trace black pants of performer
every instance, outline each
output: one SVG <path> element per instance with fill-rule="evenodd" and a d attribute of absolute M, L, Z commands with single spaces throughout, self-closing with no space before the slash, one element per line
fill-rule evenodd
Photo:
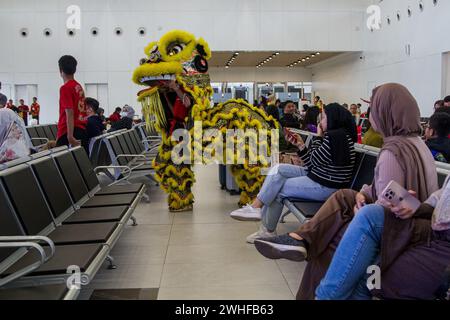
<path fill-rule="evenodd" d="M 75 126 L 73 134 L 75 139 L 81 141 L 82 148 L 83 147 L 86 151 L 88 155 L 89 153 L 89 142 L 86 131 L 87 130 L 76 127 Z M 69 142 L 67 136 L 67 134 L 66 134 L 62 136 L 57 140 L 57 146 L 69 146 Z"/>
<path fill-rule="evenodd" d="M 39 116 L 32 116 L 32 119 L 36 120 L 38 125 L 39 123 Z"/>

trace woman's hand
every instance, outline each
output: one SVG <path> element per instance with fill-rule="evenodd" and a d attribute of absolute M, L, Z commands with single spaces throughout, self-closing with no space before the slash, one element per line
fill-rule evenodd
<path fill-rule="evenodd" d="M 390 206 L 390 210 L 394 213 L 397 218 L 404 220 L 410 219 L 414 216 L 415 212 L 410 208 L 404 206 L 400 204 L 399 206 L 394 206 L 393 204 L 389 204 Z M 417 197 L 417 193 L 415 191 L 409 190 L 408 192 L 415 197 Z"/>
<path fill-rule="evenodd" d="M 412 209 L 400 206 L 396 207 L 391 207 L 391 211 L 394 213 L 397 218 L 404 220 L 410 219 L 414 216 L 415 212 Z"/>
<path fill-rule="evenodd" d="M 356 205 L 355 203 L 354 210 L 355 215 L 360 209 L 366 205 L 366 197 L 360 192 L 356 194 L 355 199 Z"/>
<path fill-rule="evenodd" d="M 304 149 L 303 148 L 305 144 L 303 140 L 300 135 L 293 133 L 291 134 L 286 136 L 286 139 L 287 141 L 300 149 Z"/>

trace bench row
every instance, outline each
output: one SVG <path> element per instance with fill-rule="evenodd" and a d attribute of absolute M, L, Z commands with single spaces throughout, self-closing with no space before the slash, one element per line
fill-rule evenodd
<path fill-rule="evenodd" d="M 70 274 L 66 273 L 70 265 L 80 269 L 82 280 L 92 279 L 105 260 L 109 260 L 111 269 L 114 261 L 108 255 L 120 236 L 125 226 L 131 218 L 136 226 L 132 214 L 144 193 L 146 187 L 142 184 L 116 185 L 100 189 L 99 181 L 83 148 L 79 148 L 67 149 L 47 155 L 35 155 L 32 159 L 17 163 L 0 172 L 0 289 L 0 297 L 27 292 L 32 295 L 37 293 L 61 295 L 65 298 L 75 298 L 79 290 L 63 289 Z"/>

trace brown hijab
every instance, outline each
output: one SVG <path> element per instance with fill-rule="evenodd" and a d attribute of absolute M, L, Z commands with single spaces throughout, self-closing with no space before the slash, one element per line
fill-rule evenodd
<path fill-rule="evenodd" d="M 426 166 L 435 165 L 434 161 L 430 162 L 428 158 L 417 147 L 417 143 L 409 138 L 418 136 L 421 132 L 420 117 L 420 111 L 417 102 L 408 89 L 399 84 L 391 83 L 377 87 L 373 90 L 373 94 L 371 102 L 371 118 L 376 130 L 383 135 L 385 141 L 382 150 L 388 150 L 394 154 L 405 173 L 406 179 L 406 189 L 416 191 L 419 199 L 423 202 L 434 192 L 438 181 L 429 181 L 426 172 Z M 375 200 L 377 197 L 377 192 L 382 192 L 373 188 L 372 192 Z"/>

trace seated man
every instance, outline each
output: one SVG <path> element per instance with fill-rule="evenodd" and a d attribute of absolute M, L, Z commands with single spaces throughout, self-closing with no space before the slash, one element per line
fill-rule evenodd
<path fill-rule="evenodd" d="M 135 112 L 133 108 L 129 106 L 125 106 L 122 110 L 121 116 L 120 120 L 112 124 L 110 129 L 107 131 L 110 132 L 116 131 L 124 129 L 130 130 L 132 128 L 133 124 L 133 118 L 135 114 Z"/>
<path fill-rule="evenodd" d="M 120 120 L 121 119 L 121 115 L 122 109 L 119 107 L 117 107 L 114 112 L 110 115 L 108 119 L 111 124 L 112 124 Z"/>
<path fill-rule="evenodd" d="M 430 119 L 428 127 L 425 132 L 426 142 L 427 145 L 431 151 L 435 160 L 438 161 L 448 163 L 450 162 L 450 141 L 449 137 L 450 131 L 450 115 L 446 113 L 442 112 L 436 112 Z"/>
<path fill-rule="evenodd" d="M 280 121 L 281 126 L 285 128 L 291 128 L 300 129 L 300 119 L 298 119 L 295 115 L 296 108 L 294 103 L 292 101 L 288 101 L 285 105 L 284 111 L 284 115 L 282 119 Z"/>

